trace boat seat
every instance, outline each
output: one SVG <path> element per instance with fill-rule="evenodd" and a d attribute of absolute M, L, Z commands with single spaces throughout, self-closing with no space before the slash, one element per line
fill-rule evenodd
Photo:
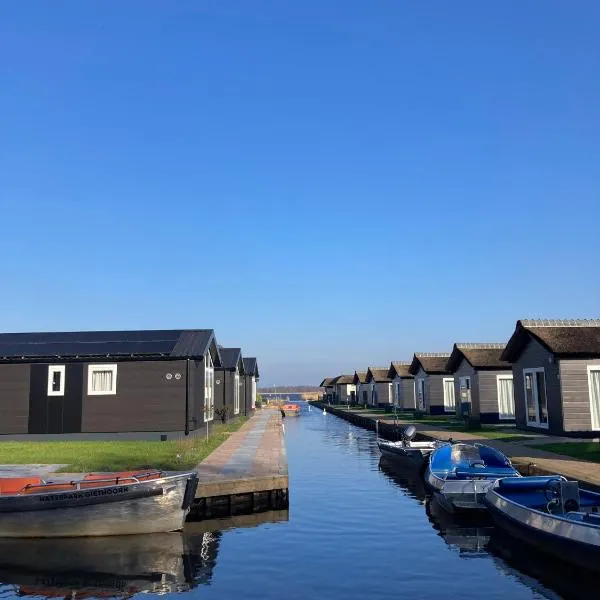
<path fill-rule="evenodd" d="M 23 493 L 28 486 L 39 485 L 43 483 L 42 479 L 38 477 L 16 477 L 12 478 L 0 478 L 0 495 L 10 495 L 12 494 Z"/>

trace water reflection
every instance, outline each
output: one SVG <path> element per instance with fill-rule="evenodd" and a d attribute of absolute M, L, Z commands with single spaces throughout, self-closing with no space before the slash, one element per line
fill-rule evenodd
<path fill-rule="evenodd" d="M 21 596 L 63 597 L 67 598 L 110 597 L 126 598 L 140 592 L 163 593 L 190 590 L 200 585 L 210 584 L 217 561 L 222 531 L 232 528 L 253 527 L 267 522 L 288 521 L 288 511 L 272 511 L 263 514 L 186 524 L 183 532 L 159 534 L 89 538 L 37 539 L 0 539 L 0 582 L 0 594 L 15 593 Z"/>

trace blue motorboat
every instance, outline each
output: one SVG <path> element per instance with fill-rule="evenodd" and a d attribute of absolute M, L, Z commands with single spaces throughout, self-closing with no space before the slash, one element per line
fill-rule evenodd
<path fill-rule="evenodd" d="M 454 512 L 464 510 L 485 509 L 484 498 L 487 491 L 497 479 L 507 477 L 520 477 L 519 473 L 512 465 L 509 459 L 500 451 L 489 446 L 475 443 L 453 443 L 443 445 L 431 453 L 429 462 L 425 474 L 425 481 L 428 486 L 436 495 L 440 503 L 447 511 Z"/>
<path fill-rule="evenodd" d="M 600 494 L 581 489 L 577 481 L 567 481 L 563 476 L 555 476 L 508 478 L 496 481 L 486 493 L 485 503 L 496 525 L 512 536 L 533 546 L 539 550 L 584 567 L 600 570 Z"/>

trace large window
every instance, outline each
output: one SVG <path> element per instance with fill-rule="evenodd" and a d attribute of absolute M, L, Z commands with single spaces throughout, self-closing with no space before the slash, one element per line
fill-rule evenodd
<path fill-rule="evenodd" d="M 445 412 L 455 412 L 455 395 L 454 378 L 443 378 L 444 407 Z"/>
<path fill-rule="evenodd" d="M 115 395 L 117 392 L 117 364 L 102 364 L 98 365 L 88 365 L 88 395 Z"/>
<path fill-rule="evenodd" d="M 49 365 L 48 375 L 47 394 L 49 396 L 64 396 L 65 384 L 65 365 Z"/>
<path fill-rule="evenodd" d="M 234 413 L 235 415 L 239 414 L 240 410 L 240 380 L 239 375 L 237 372 L 234 377 Z"/>
<path fill-rule="evenodd" d="M 209 351 L 206 356 L 205 371 L 205 397 L 204 420 L 205 422 L 214 420 L 214 365 Z"/>
<path fill-rule="evenodd" d="M 497 375 L 497 387 L 498 401 L 499 419 L 515 419 L 514 404 L 513 377 L 510 373 L 505 375 Z"/>
<path fill-rule="evenodd" d="M 594 430 L 600 430 L 600 365 L 590 365 L 588 368 L 588 377 L 590 397 L 590 404 L 592 428 Z"/>
<path fill-rule="evenodd" d="M 545 373 L 543 368 L 538 368 L 534 369 L 523 369 L 524 383 L 524 389 L 526 402 L 527 418 L 527 425 L 542 428 L 548 428 L 548 417 Z"/>

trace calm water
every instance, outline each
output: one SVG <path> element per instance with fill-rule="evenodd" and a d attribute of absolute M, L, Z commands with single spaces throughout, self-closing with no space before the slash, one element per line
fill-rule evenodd
<path fill-rule="evenodd" d="M 264 600 L 331 598 L 349 600 L 371 598 L 498 598 L 595 598 L 595 577 L 536 555 L 500 536 L 486 520 L 457 522 L 426 497 L 419 477 L 380 462 L 373 434 L 315 409 L 307 412 L 299 418 L 286 420 L 286 438 L 290 475 L 290 510 L 215 524 L 191 523 L 184 533 L 131 537 L 127 539 L 0 542 L 0 596 L 129 596 L 141 591 L 163 593 L 181 589 L 180 595 L 220 599 L 239 597 Z"/>

